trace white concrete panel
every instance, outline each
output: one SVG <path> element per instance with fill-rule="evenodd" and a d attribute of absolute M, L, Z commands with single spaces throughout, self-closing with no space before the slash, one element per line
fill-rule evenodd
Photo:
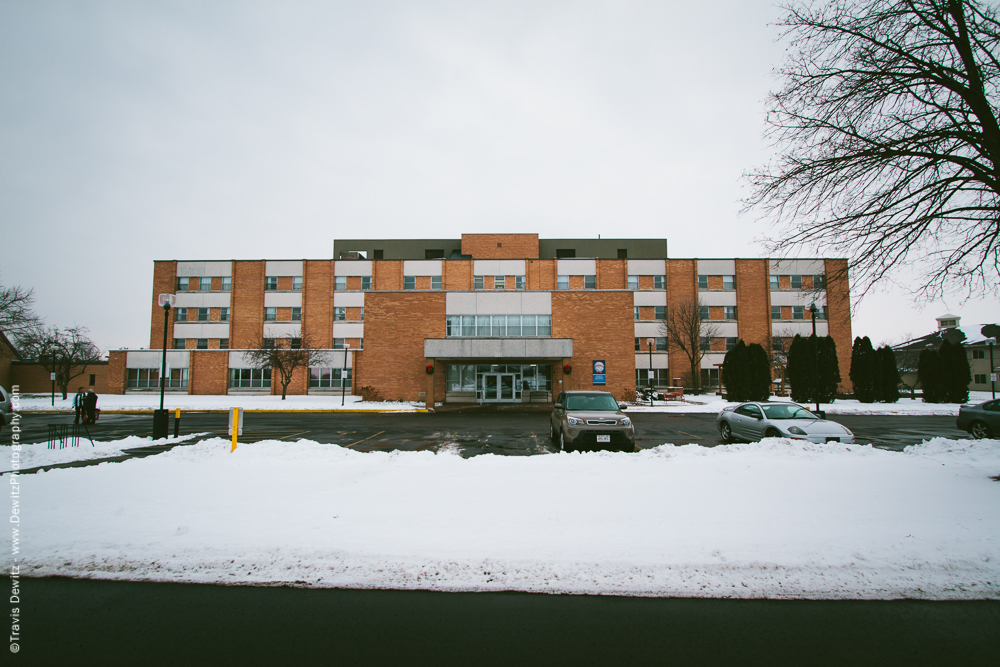
<path fill-rule="evenodd" d="M 265 322 L 263 328 L 265 337 L 284 338 L 296 338 L 301 336 L 301 322 Z"/>
<path fill-rule="evenodd" d="M 664 369 L 668 368 L 668 354 L 664 352 L 658 352 L 654 351 L 652 355 L 652 369 Z M 650 356 L 648 352 L 645 353 L 635 353 L 635 365 L 637 369 L 650 369 Z M 645 346 L 644 341 L 642 346 Z"/>
<path fill-rule="evenodd" d="M 147 350 L 133 351 L 131 350 L 127 352 L 126 363 L 126 368 L 160 368 L 162 359 L 162 350 Z M 167 364 L 172 368 L 188 368 L 190 355 L 188 351 L 182 350 L 167 350 Z"/>
<path fill-rule="evenodd" d="M 735 275 L 735 259 L 698 259 L 698 275 Z"/>
<path fill-rule="evenodd" d="M 351 322 L 335 321 L 333 324 L 333 332 L 332 336 L 335 338 L 364 338 L 364 322 Z"/>
<path fill-rule="evenodd" d="M 790 322 L 776 321 L 772 321 L 772 336 L 793 337 L 796 335 L 809 336 L 812 334 L 812 322 L 808 321 L 796 321 Z M 817 321 L 817 335 L 824 336 L 828 335 L 828 324 L 824 321 Z"/>
<path fill-rule="evenodd" d="M 175 323 L 173 333 L 174 338 L 229 338 L 229 322 L 191 322 L 189 323 Z"/>
<path fill-rule="evenodd" d="M 446 314 L 450 315 L 469 314 L 476 314 L 477 294 L 469 292 L 446 292 Z"/>
<path fill-rule="evenodd" d="M 786 260 L 771 260 L 769 263 L 769 270 L 771 274 L 786 275 L 821 275 L 825 273 L 825 262 L 821 259 L 790 259 Z"/>
<path fill-rule="evenodd" d="M 572 339 L 531 339 L 509 338 L 448 338 L 446 339 L 425 339 L 425 358 L 479 358 L 484 359 L 507 358 L 572 358 Z"/>
<path fill-rule="evenodd" d="M 230 351 L 228 364 L 229 368 L 243 369 L 246 368 L 253 368 L 253 366 L 245 357 L 243 351 Z"/>
<path fill-rule="evenodd" d="M 334 262 L 334 276 L 372 276 L 372 261 L 368 260 L 338 260 Z"/>
<path fill-rule="evenodd" d="M 807 307 L 815 301 L 818 307 L 826 304 L 826 294 L 825 290 L 815 291 L 804 291 L 795 290 L 791 291 L 771 291 L 771 306 L 796 306 L 801 305 Z"/>
<path fill-rule="evenodd" d="M 403 276 L 442 276 L 442 260 L 405 260 L 403 263 Z"/>
<path fill-rule="evenodd" d="M 477 304 L 475 314 L 521 314 L 522 298 L 522 293 L 518 292 L 495 291 L 493 292 L 479 292 L 475 293 Z"/>
<path fill-rule="evenodd" d="M 639 337 L 643 338 L 648 337 L 657 337 L 666 335 L 661 331 L 661 325 L 657 322 L 636 322 L 634 326 L 635 332 L 635 337 Z"/>
<path fill-rule="evenodd" d="M 700 305 L 713 306 L 733 306 L 737 305 L 737 297 L 735 291 L 725 291 L 721 292 L 711 291 L 700 291 L 698 294 Z"/>
<path fill-rule="evenodd" d="M 665 260 L 659 259 L 629 259 L 627 262 L 627 271 L 628 275 L 665 275 Z"/>
<path fill-rule="evenodd" d="M 635 306 L 666 306 L 666 292 L 663 290 L 657 290 L 655 291 L 639 291 L 633 292 Z"/>
<path fill-rule="evenodd" d="M 302 292 L 298 291 L 294 292 L 265 292 L 264 297 L 264 307 L 301 307 L 302 303 Z"/>
<path fill-rule="evenodd" d="M 296 260 L 294 261 L 265 261 L 265 276 L 303 276 L 303 260 Z"/>
<path fill-rule="evenodd" d="M 474 260 L 473 269 L 474 275 L 515 275 L 525 275 L 525 260 Z"/>
<path fill-rule="evenodd" d="M 734 322 L 711 322 L 706 324 L 717 329 L 713 336 L 720 337 L 738 337 L 739 334 L 738 329 L 738 323 Z"/>
<path fill-rule="evenodd" d="M 365 292 L 334 292 L 334 307 L 364 307 L 364 302 Z"/>
<path fill-rule="evenodd" d="M 543 314 L 550 315 L 552 311 L 551 304 L 551 292 L 544 292 L 531 291 L 521 293 L 522 307 L 520 314 L 536 315 Z"/>
<path fill-rule="evenodd" d="M 175 307 L 185 307 L 189 308 L 208 307 L 230 307 L 231 303 L 231 292 L 181 292 L 176 295 Z"/>
<path fill-rule="evenodd" d="M 177 264 L 177 271 L 176 275 L 179 277 L 204 277 L 231 276 L 232 270 L 232 261 L 206 262 L 197 262 L 179 261 Z"/>
<path fill-rule="evenodd" d="M 711 352 L 704 355 L 701 361 L 700 368 L 716 368 L 716 365 L 724 363 L 725 353 L 723 352 Z M 686 365 L 690 368 L 690 362 Z"/>
<path fill-rule="evenodd" d="M 596 275 L 596 259 L 559 259 L 557 262 L 557 275 Z"/>
<path fill-rule="evenodd" d="M 353 368 L 353 363 L 355 355 L 355 351 L 353 348 L 348 350 L 324 350 L 322 359 L 310 365 L 311 368 L 344 368 L 346 354 L 346 368 Z"/>

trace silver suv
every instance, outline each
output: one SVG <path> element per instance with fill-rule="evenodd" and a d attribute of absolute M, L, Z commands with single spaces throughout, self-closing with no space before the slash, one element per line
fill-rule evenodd
<path fill-rule="evenodd" d="M 623 408 L 608 391 L 564 391 L 559 394 L 550 417 L 550 439 L 559 445 L 561 450 L 569 452 L 578 449 L 602 449 L 631 452 L 635 449 L 635 432 L 631 419 L 622 412 Z"/>

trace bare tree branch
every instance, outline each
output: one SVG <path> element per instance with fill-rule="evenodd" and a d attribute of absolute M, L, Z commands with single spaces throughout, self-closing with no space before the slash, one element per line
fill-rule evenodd
<path fill-rule="evenodd" d="M 0 285 L 0 330 L 10 337 L 15 344 L 20 345 L 21 338 L 27 334 L 37 330 L 42 326 L 42 321 L 34 312 L 32 307 L 34 301 L 33 290 L 17 286 L 7 287 Z"/>
<path fill-rule="evenodd" d="M 667 338 L 668 349 L 682 352 L 689 359 L 692 388 L 696 393 L 700 388 L 700 362 L 708 350 L 705 343 L 718 335 L 719 329 L 717 325 L 709 323 L 704 310 L 708 308 L 700 301 L 687 300 L 669 307 L 666 319 L 660 324 L 659 333 Z"/>
<path fill-rule="evenodd" d="M 102 352 L 88 337 L 88 329 L 81 327 L 74 327 L 62 330 L 56 327 L 38 328 L 23 333 L 19 340 L 21 353 L 24 358 L 39 363 L 51 373 L 56 373 L 56 383 L 60 388 L 64 401 L 67 396 L 67 388 L 72 379 L 85 373 L 88 366 L 101 359 Z"/>
<path fill-rule="evenodd" d="M 292 339 L 261 336 L 244 354 L 244 358 L 256 369 L 270 369 L 277 375 L 282 387 L 282 401 L 286 398 L 287 390 L 295 370 L 302 367 L 307 373 L 309 368 L 327 363 L 328 355 L 326 351 L 314 348 L 308 335 L 304 331 L 301 338 L 295 340 L 297 347 L 292 347 Z"/>

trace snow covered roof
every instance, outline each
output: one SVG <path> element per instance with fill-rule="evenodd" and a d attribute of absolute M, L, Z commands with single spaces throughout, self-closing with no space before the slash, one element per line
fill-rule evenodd
<path fill-rule="evenodd" d="M 1000 324 L 983 324 L 981 325 L 970 325 L 958 327 L 950 327 L 938 330 L 925 336 L 894 346 L 895 350 L 921 349 L 928 348 L 938 348 L 947 339 L 954 343 L 959 342 L 966 346 L 973 345 L 986 345 L 988 338 L 996 338 L 1000 344 Z"/>

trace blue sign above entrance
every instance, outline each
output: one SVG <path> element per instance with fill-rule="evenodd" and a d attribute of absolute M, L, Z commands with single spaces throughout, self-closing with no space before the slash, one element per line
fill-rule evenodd
<path fill-rule="evenodd" d="M 606 368 L 604 360 L 593 360 L 593 384 L 598 385 L 606 385 Z"/>

